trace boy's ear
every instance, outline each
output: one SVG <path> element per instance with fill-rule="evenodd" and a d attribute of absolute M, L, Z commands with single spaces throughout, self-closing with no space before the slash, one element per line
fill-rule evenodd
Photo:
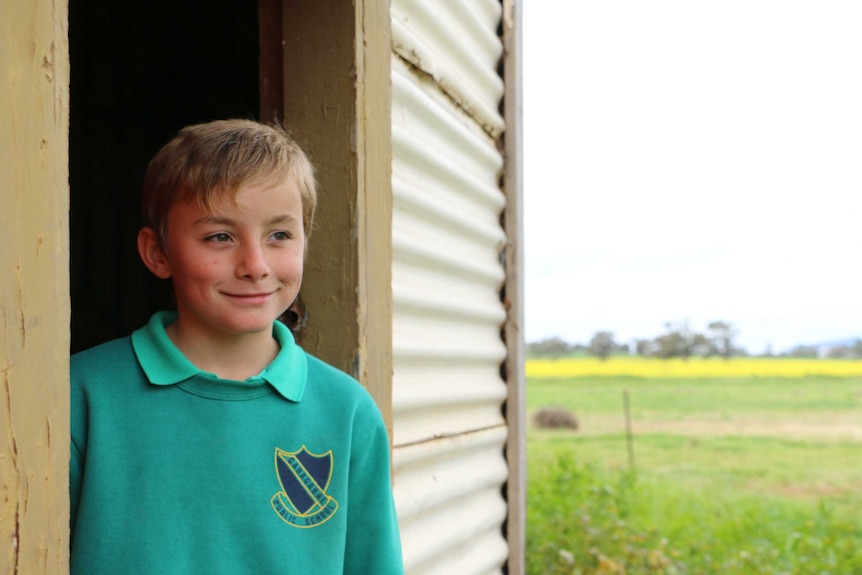
<path fill-rule="evenodd" d="M 156 231 L 150 227 L 144 227 L 139 232 L 137 240 L 137 245 L 140 257 L 147 268 L 155 275 L 161 279 L 167 279 L 171 277 L 171 273 L 170 264 L 165 252 L 162 248 Z"/>

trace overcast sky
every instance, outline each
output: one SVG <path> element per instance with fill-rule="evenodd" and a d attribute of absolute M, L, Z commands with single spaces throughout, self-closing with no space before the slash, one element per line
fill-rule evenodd
<path fill-rule="evenodd" d="M 862 335 L 862 2 L 841 0 L 726 0 L 709 2 L 692 0 L 531 0 L 524 3 L 524 131 L 526 267 L 526 340 L 555 336 L 584 343 L 598 330 L 614 331 L 619 341 L 658 336 L 668 321 L 688 321 L 691 328 L 704 332 L 709 320 L 728 320 L 741 331 L 737 341 L 752 352 Z"/>

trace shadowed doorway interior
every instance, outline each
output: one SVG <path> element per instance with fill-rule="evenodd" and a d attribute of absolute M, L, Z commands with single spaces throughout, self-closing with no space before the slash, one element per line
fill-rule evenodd
<path fill-rule="evenodd" d="M 140 227 L 139 192 L 143 172 L 151 156 L 183 126 L 211 119 L 233 117 L 258 119 L 260 105 L 258 4 L 247 0 L 220 0 L 208 2 L 165 0 L 131 3 L 104 0 L 70 0 L 71 109 L 70 114 L 70 141 L 72 352 L 118 337 L 142 325 L 153 311 L 170 305 L 170 285 L 152 277 L 139 261 L 134 241 Z"/>

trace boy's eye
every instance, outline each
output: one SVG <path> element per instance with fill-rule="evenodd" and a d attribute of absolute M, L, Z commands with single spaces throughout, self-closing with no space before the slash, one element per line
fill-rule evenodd
<path fill-rule="evenodd" d="M 225 233 L 218 233 L 210 235 L 206 239 L 207 241 L 216 242 L 229 242 L 231 238 L 229 234 Z"/>

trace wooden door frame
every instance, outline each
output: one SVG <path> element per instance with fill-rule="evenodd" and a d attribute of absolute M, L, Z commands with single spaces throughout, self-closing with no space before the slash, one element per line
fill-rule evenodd
<path fill-rule="evenodd" d="M 316 170 L 320 198 L 317 216 L 311 235 L 301 295 L 303 314 L 299 336 L 304 349 L 356 377 L 369 391 L 380 408 L 392 438 L 392 357 L 391 234 L 392 204 L 391 179 L 391 41 L 389 0 L 358 0 L 354 2 L 285 0 L 283 4 L 283 122 L 310 155 Z"/>
<path fill-rule="evenodd" d="M 259 119 L 263 122 L 280 122 L 284 117 L 283 36 L 283 19 L 282 0 L 258 0 L 259 44 L 260 48 L 259 65 Z"/>
<path fill-rule="evenodd" d="M 0 22 L 6 23 L 0 59 L 0 126 L 0 205 L 0 352 L 0 423 L 5 433 L 0 449 L 0 563 L 9 574 L 68 574 L 69 522 L 68 470 L 69 452 L 69 351 L 70 339 L 68 175 L 69 147 L 69 64 L 67 0 L 5 0 L 0 3 Z"/>
<path fill-rule="evenodd" d="M 508 432 L 506 451 L 509 475 L 506 487 L 508 510 L 506 533 L 509 548 L 508 575 L 523 575 L 525 570 L 527 466 L 526 459 L 526 401 L 524 359 L 524 286 L 523 173 L 522 146 L 523 141 L 522 54 L 522 17 L 523 3 L 515 0 L 503 0 L 503 15 L 502 26 L 504 50 L 503 71 L 505 85 L 503 114 L 505 119 L 504 146 L 505 162 L 503 180 L 506 202 L 503 220 L 507 240 L 505 253 L 506 273 L 504 304 L 507 311 L 507 318 L 504 329 L 507 351 L 505 374 L 507 386 L 506 417 Z"/>

